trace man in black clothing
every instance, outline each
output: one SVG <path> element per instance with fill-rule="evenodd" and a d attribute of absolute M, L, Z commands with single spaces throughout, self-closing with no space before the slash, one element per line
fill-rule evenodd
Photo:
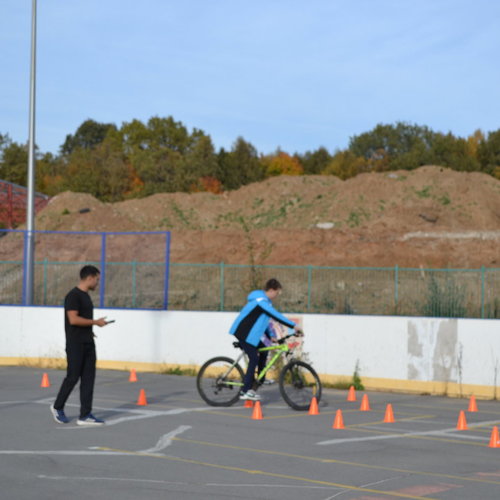
<path fill-rule="evenodd" d="M 51 407 L 51 411 L 56 422 L 61 423 L 68 423 L 69 421 L 64 412 L 64 404 L 80 378 L 80 414 L 77 425 L 103 425 L 104 421 L 97 418 L 91 413 L 96 367 L 96 356 L 93 331 L 92 330 L 93 324 L 102 327 L 107 324 L 105 317 L 93 320 L 93 303 L 87 291 L 96 289 L 99 283 L 100 272 L 95 266 L 86 265 L 80 271 L 80 283 L 66 295 L 64 305 L 67 363 L 67 375 L 63 381 L 55 402 Z"/>

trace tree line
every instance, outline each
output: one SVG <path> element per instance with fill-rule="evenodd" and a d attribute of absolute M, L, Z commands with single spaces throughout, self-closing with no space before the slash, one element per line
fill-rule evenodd
<path fill-rule="evenodd" d="M 335 175 L 344 180 L 365 172 L 381 172 L 402 169 L 411 170 L 423 165 L 438 165 L 461 171 L 479 171 L 500 179 L 500 129 L 486 134 L 479 130 L 465 138 L 433 131 L 427 127 L 401 122 L 394 124 L 379 124 L 370 131 L 351 137 L 347 148 L 330 152 L 324 147 L 302 153 L 288 153 L 279 149 L 270 154 L 262 154 L 249 142 L 238 136 L 229 151 L 222 148 L 216 151 L 210 136 L 196 128 L 190 131 L 180 122 L 170 117 L 151 117 L 146 124 L 137 119 L 124 124 L 119 128 L 113 123 L 100 123 L 90 119 L 83 122 L 74 133 L 68 135 L 57 154 L 36 152 L 36 190 L 52 196 L 62 191 L 87 192 L 104 201 L 118 201 L 131 198 L 142 197 L 161 192 L 197 192 L 204 191 L 218 193 L 278 175 Z M 27 145 L 13 142 L 7 134 L 0 134 L 0 179 L 26 186 L 28 153 Z"/>

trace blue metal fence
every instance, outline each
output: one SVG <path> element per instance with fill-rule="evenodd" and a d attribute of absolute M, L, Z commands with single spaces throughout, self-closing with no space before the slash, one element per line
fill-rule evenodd
<path fill-rule="evenodd" d="M 114 307 L 168 309 L 170 243 L 170 232 L 90 232 L 68 231 L 34 231 L 35 239 L 35 254 L 34 305 L 61 305 L 65 295 L 78 279 L 79 269 L 86 264 L 96 265 L 101 271 L 100 288 L 93 302 L 100 307 Z M 25 243 L 27 239 L 27 230 L 1 230 L 0 238 L 0 304 L 26 305 L 26 291 L 24 279 L 27 263 L 25 259 Z"/>
<path fill-rule="evenodd" d="M 375 267 L 340 267 L 260 265 L 202 264 L 169 263 L 170 232 L 118 233 L 46 232 L 37 230 L 35 273 L 35 305 L 61 305 L 65 294 L 75 283 L 81 266 L 89 262 L 101 268 L 101 287 L 94 302 L 101 307 L 118 308 L 224 311 L 236 311 L 243 305 L 250 290 L 261 287 L 268 278 L 276 277 L 284 284 L 284 292 L 280 298 L 280 309 L 291 312 L 350 314 L 500 318 L 500 268 L 458 269 L 391 268 Z M 25 295 L 22 287 L 24 270 L 23 249 L 24 231 L 12 231 L 0 239 L 0 304 L 24 304 Z"/>

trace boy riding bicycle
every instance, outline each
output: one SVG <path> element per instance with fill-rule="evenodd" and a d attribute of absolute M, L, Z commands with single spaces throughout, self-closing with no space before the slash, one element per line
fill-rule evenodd
<path fill-rule="evenodd" d="M 273 307 L 272 301 L 281 294 L 282 287 L 277 279 L 269 279 L 263 290 L 254 290 L 247 297 L 248 302 L 241 311 L 231 327 L 229 333 L 236 336 L 239 341 L 241 347 L 247 355 L 249 360 L 243 387 L 240 393 L 240 399 L 257 401 L 262 398 L 252 390 L 255 378 L 255 371 L 257 367 L 261 371 L 266 364 L 267 352 L 258 352 L 259 348 L 269 345 L 269 321 L 273 319 L 291 328 L 296 332 L 301 332 L 300 327 L 295 323 L 284 316 Z"/>

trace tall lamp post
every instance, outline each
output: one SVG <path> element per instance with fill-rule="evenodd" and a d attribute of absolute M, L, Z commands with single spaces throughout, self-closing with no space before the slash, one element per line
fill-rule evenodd
<path fill-rule="evenodd" d="M 35 247 L 34 236 L 34 209 L 35 177 L 35 111 L 36 77 L 36 16 L 37 4 L 36 0 L 32 0 L 31 52 L 30 85 L 29 129 L 28 154 L 28 161 L 27 184 L 28 190 L 26 202 L 26 228 L 24 248 L 24 277 L 23 296 L 25 305 L 32 305 L 34 296 L 33 292 L 34 286 L 34 251 Z"/>

